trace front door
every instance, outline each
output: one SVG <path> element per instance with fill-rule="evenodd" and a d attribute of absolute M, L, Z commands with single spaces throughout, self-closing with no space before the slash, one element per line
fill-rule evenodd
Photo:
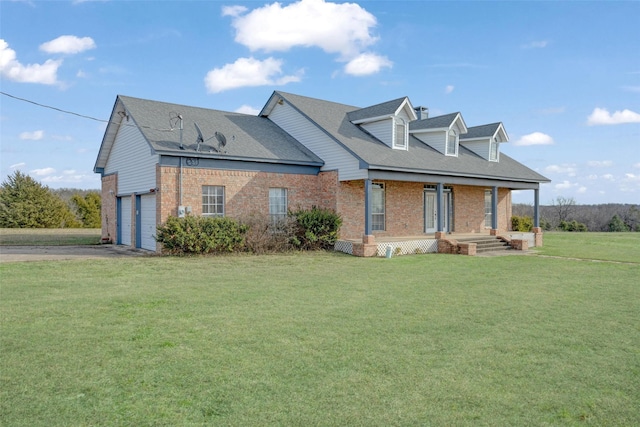
<path fill-rule="evenodd" d="M 438 213 L 437 202 L 437 195 L 436 191 L 424 190 L 424 225 L 425 233 L 435 233 L 437 230 L 437 217 Z M 449 231 L 449 221 L 451 210 L 451 192 L 446 190 L 443 194 L 443 216 L 442 221 L 443 227 L 442 231 L 447 232 Z"/>

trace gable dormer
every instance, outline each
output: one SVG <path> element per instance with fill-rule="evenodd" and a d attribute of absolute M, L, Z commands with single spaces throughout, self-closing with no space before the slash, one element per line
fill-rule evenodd
<path fill-rule="evenodd" d="M 502 123 L 494 123 L 492 124 L 470 127 L 467 133 L 460 139 L 460 143 L 473 152 L 488 161 L 499 162 L 499 144 L 508 142 L 508 136 Z"/>
<path fill-rule="evenodd" d="M 404 97 L 398 99 L 353 111 L 347 114 L 349 121 L 358 126 L 391 148 L 401 150 L 408 150 L 409 130 L 409 123 L 417 118 L 413 108 L 408 98 Z"/>
<path fill-rule="evenodd" d="M 467 133 L 467 127 L 460 113 L 458 112 L 441 116 L 414 121 L 410 123 L 410 134 L 417 138 L 417 139 L 435 149 L 446 156 L 458 156 L 458 149 L 461 136 Z"/>

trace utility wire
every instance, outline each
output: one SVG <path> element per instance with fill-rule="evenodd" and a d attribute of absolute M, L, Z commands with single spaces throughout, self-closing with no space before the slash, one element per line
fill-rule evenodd
<path fill-rule="evenodd" d="M 65 110 L 55 107 L 43 104 L 23 98 L 6 93 L 7 92 L 0 91 L 0 94 L 21 101 L 33 104 L 37 106 L 61 112 L 67 114 L 74 115 L 83 118 L 105 123 L 122 124 L 126 126 L 137 126 L 133 124 L 113 122 L 114 121 L 100 119 L 90 116 L 77 113 L 70 111 Z M 148 126 L 138 126 L 142 128 L 159 131 L 167 132 L 171 132 L 175 129 L 172 128 L 166 129 L 159 129 Z"/>

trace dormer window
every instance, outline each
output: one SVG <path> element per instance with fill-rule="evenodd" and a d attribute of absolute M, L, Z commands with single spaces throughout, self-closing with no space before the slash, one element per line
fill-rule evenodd
<path fill-rule="evenodd" d="M 403 119 L 397 116 L 394 121 L 394 127 L 395 125 L 394 134 L 393 149 L 400 149 L 407 150 L 408 133 L 408 129 L 407 122 Z"/>
<path fill-rule="evenodd" d="M 447 140 L 446 145 L 445 154 L 449 156 L 457 156 L 458 148 L 458 136 L 455 130 L 451 129 L 449 132 L 447 136 Z"/>
<path fill-rule="evenodd" d="M 490 142 L 489 160 L 492 161 L 498 161 L 498 143 L 496 140 L 496 138 L 492 138 Z"/>

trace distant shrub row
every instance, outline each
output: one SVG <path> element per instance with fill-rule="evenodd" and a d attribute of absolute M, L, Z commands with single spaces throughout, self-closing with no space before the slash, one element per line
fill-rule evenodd
<path fill-rule="evenodd" d="M 181 218 L 171 216 L 163 225 L 158 226 L 156 240 L 162 244 L 165 252 L 172 254 L 205 254 L 239 252 L 247 252 L 259 254 L 295 250 L 313 250 L 332 249 L 337 239 L 342 222 L 339 215 L 330 210 L 314 207 L 307 210 L 291 211 L 287 216 L 275 220 L 269 216 L 255 213 L 237 220 L 225 217 L 208 217 L 188 216 Z"/>
<path fill-rule="evenodd" d="M 528 216 L 512 216 L 511 220 L 512 230 L 522 232 L 531 232 L 533 227 L 533 219 Z M 588 231 L 586 225 L 573 220 L 574 221 L 561 221 L 557 229 L 561 231 L 578 232 L 584 232 Z M 551 224 L 547 221 L 541 218 L 540 222 L 540 226 L 543 230 L 548 231 L 552 229 Z"/>

